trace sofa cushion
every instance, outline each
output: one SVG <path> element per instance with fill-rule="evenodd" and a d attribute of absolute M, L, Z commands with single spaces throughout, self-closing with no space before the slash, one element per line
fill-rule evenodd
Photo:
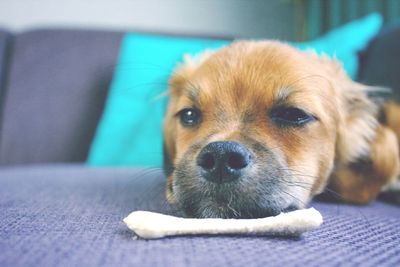
<path fill-rule="evenodd" d="M 164 196 L 165 180 L 160 170 L 116 169 L 91 169 L 75 165 L 54 165 L 56 166 L 10 167 L 0 169 L 0 266 L 172 266 L 176 267 L 183 266 L 328 266 L 394 266 L 400 262 L 400 207 L 380 202 L 375 202 L 367 206 L 356 206 L 315 202 L 311 204 L 322 213 L 325 221 L 321 228 L 306 234 L 300 238 L 286 238 L 255 236 L 212 236 L 174 237 L 156 240 L 133 240 L 133 235 L 121 221 L 131 211 L 141 209 L 176 214 L 166 203 Z"/>
<path fill-rule="evenodd" d="M 11 45 L 12 35 L 8 32 L 4 30 L 0 29 L 0 132 L 1 130 L 1 119 L 2 109 L 4 104 L 3 100 L 4 94 L 4 89 L 6 76 L 8 68 L 9 50 L 10 52 Z"/>
<path fill-rule="evenodd" d="M 63 162 L 84 161 L 99 118 L 103 107 L 108 86 L 111 79 L 122 36 L 122 33 L 89 31 L 57 30 L 40 30 L 26 32 L 15 36 L 12 52 L 8 83 L 4 98 L 3 121 L 0 136 L 0 165 L 44 162 Z"/>
<path fill-rule="evenodd" d="M 393 98 L 400 102 L 400 75 L 399 71 L 400 51 L 400 23 L 386 28 L 370 42 L 369 46 L 360 55 L 360 67 L 358 76 L 358 80 L 362 82 L 371 85 L 390 87 L 393 91 Z"/>
<path fill-rule="evenodd" d="M 320 54 L 324 54 L 335 57 L 340 62 L 347 73 L 351 78 L 355 78 L 359 67 L 358 64 L 358 52 L 366 47 L 372 38 L 378 33 L 382 26 L 383 22 L 383 17 L 378 13 L 371 13 L 371 14 L 356 20 L 351 21 L 339 27 L 335 28 L 318 38 L 309 42 L 295 44 L 296 47 L 303 49 L 310 48 Z"/>

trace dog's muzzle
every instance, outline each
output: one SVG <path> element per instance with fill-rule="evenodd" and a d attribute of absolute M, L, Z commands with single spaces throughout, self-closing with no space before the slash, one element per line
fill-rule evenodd
<path fill-rule="evenodd" d="M 210 143 L 203 148 L 197 158 L 197 164 L 200 169 L 201 174 L 203 178 L 211 182 L 218 183 L 224 183 L 231 182 L 239 178 L 245 170 L 252 162 L 252 158 L 250 152 L 243 146 L 237 142 L 229 141 L 219 141 Z"/>

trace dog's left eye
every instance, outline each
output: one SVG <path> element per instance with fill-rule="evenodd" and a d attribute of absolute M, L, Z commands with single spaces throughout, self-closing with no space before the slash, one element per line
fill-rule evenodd
<path fill-rule="evenodd" d="M 301 109 L 294 107 L 279 107 L 274 109 L 270 112 L 270 116 L 273 121 L 280 125 L 285 126 L 293 126 L 298 127 L 303 126 L 308 123 L 313 121 L 317 119 L 312 115 Z"/>
<path fill-rule="evenodd" d="M 194 108 L 186 108 L 182 110 L 178 113 L 178 114 L 180 118 L 181 124 L 186 127 L 191 127 L 195 126 L 199 123 L 201 118 L 201 114 L 200 111 Z"/>

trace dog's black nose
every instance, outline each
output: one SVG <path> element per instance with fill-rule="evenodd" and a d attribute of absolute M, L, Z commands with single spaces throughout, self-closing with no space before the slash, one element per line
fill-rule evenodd
<path fill-rule="evenodd" d="M 230 141 L 219 141 L 210 143 L 202 149 L 197 158 L 197 163 L 201 168 L 203 177 L 212 182 L 221 183 L 230 182 L 240 177 L 243 170 L 251 163 L 251 156 L 248 150 L 239 143 Z"/>

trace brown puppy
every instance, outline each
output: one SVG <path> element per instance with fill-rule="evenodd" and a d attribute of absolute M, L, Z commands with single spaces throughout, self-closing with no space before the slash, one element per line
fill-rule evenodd
<path fill-rule="evenodd" d="M 165 120 L 165 157 L 168 180 L 167 196 L 170 201 L 176 203 L 188 216 L 199 217 L 247 218 L 274 215 L 284 211 L 302 208 L 317 194 L 321 193 L 328 184 L 347 201 L 364 204 L 375 198 L 383 186 L 395 178 L 399 172 L 398 145 L 396 135 L 392 130 L 378 122 L 378 107 L 367 96 L 367 92 L 373 89 L 351 81 L 337 62 L 311 53 L 301 52 L 285 44 L 277 42 L 237 42 L 214 53 L 209 52 L 194 60 L 189 59 L 178 69 L 171 79 L 170 94 L 171 98 Z"/>

